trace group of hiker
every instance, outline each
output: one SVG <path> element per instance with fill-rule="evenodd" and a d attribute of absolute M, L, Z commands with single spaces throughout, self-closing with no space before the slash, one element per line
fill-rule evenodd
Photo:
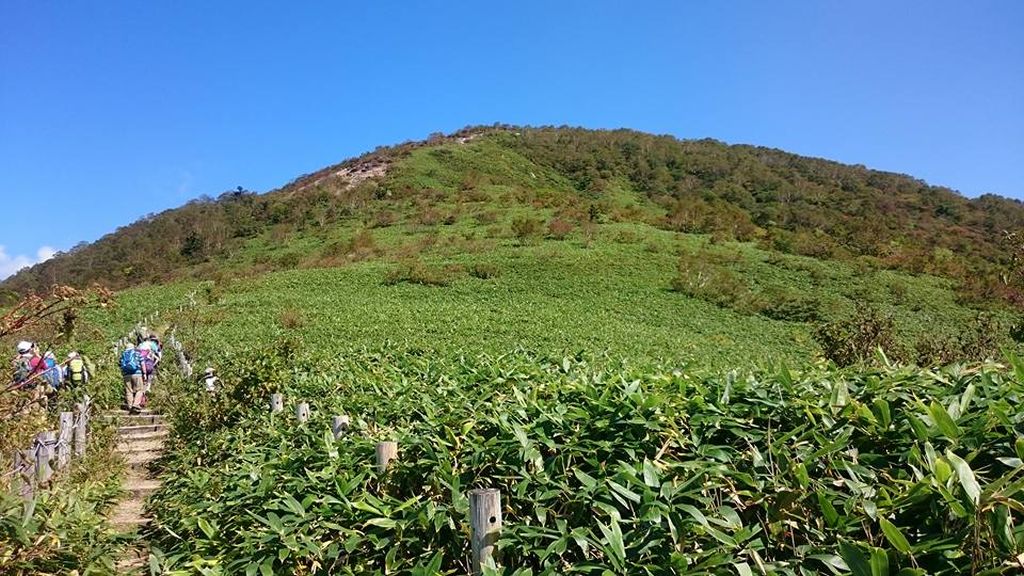
<path fill-rule="evenodd" d="M 29 341 L 19 341 L 16 346 L 16 355 L 12 363 L 13 371 L 13 388 L 30 391 L 37 395 L 37 399 L 51 405 L 61 390 L 68 388 L 72 389 L 80 387 L 87 383 L 95 373 L 95 367 L 89 359 L 78 351 L 70 351 L 63 362 L 58 362 L 56 354 L 51 350 L 43 351 L 37 343 Z"/>
<path fill-rule="evenodd" d="M 89 382 L 96 373 L 95 367 L 89 359 L 78 351 L 70 351 L 63 362 L 57 362 L 57 356 L 51 351 L 42 352 L 36 342 L 22 341 L 15 346 L 17 354 L 13 360 L 14 378 L 12 388 L 30 391 L 38 395 L 38 399 L 48 405 L 52 404 L 61 389 L 79 387 Z M 135 343 L 128 342 L 119 356 L 118 365 L 123 377 L 125 397 L 125 410 L 132 414 L 137 414 L 146 406 L 147 396 L 156 381 L 158 369 L 162 356 L 162 345 L 158 336 L 151 332 L 134 333 Z M 207 392 L 216 392 L 221 382 L 212 366 L 204 371 L 200 381 Z"/>
<path fill-rule="evenodd" d="M 135 414 L 145 407 L 147 400 L 147 396 L 156 380 L 158 366 L 162 357 L 162 346 L 158 336 L 152 332 L 141 336 L 136 344 L 129 343 L 121 354 L 119 360 L 119 366 L 124 380 L 126 401 L 125 408 L 130 414 Z"/>

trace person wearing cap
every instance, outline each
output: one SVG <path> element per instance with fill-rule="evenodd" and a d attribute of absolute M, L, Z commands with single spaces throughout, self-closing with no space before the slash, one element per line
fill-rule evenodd
<path fill-rule="evenodd" d="M 145 385 L 143 377 L 142 358 L 135 346 L 129 344 L 122 354 L 119 363 L 124 380 L 125 390 L 126 408 L 130 414 L 137 414 L 141 410 L 145 392 Z"/>
<path fill-rule="evenodd" d="M 216 375 L 214 367 L 207 367 L 204 372 L 203 381 L 206 391 L 211 393 L 215 392 L 220 383 L 219 379 Z"/>
<path fill-rule="evenodd" d="M 161 347 L 158 338 L 155 333 L 149 332 L 141 343 L 137 347 L 143 357 L 144 363 L 144 370 L 145 390 L 147 394 L 151 391 L 152 386 L 155 382 L 157 374 L 158 365 L 161 359 L 162 355 Z"/>
<path fill-rule="evenodd" d="M 34 386 L 33 382 L 28 382 L 46 369 L 46 365 L 35 343 L 28 341 L 22 341 L 17 344 L 16 348 L 17 354 L 12 363 L 14 370 L 14 379 L 15 383 L 22 385 L 27 383 L 30 388 Z"/>

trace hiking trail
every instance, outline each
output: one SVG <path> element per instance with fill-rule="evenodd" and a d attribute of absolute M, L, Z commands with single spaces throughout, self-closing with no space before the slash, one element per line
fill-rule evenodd
<path fill-rule="evenodd" d="M 134 574 L 144 570 L 148 563 L 148 545 L 139 534 L 148 524 L 149 518 L 144 514 L 145 499 L 161 485 L 149 465 L 161 455 L 168 432 L 163 415 L 144 410 L 134 415 L 123 410 L 108 412 L 108 417 L 118 422 L 118 444 L 116 450 L 125 457 L 126 471 L 122 486 L 126 495 L 114 508 L 109 518 L 110 523 L 115 529 L 130 534 L 135 533 L 134 544 L 126 548 L 124 556 L 116 564 L 119 574 Z"/>

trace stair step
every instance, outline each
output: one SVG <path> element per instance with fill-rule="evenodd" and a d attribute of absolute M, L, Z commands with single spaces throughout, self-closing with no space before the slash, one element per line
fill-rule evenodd
<path fill-rule="evenodd" d="M 157 414 L 152 414 L 124 415 L 123 416 L 109 417 L 107 419 L 116 421 L 121 425 L 144 425 L 163 424 L 165 421 L 163 414 Z"/>
<path fill-rule="evenodd" d="M 129 443 L 150 441 L 151 440 L 161 440 L 165 439 L 170 435 L 169 430 L 165 429 L 152 432 L 147 432 L 124 434 L 120 435 L 119 439 L 122 444 Z"/>
<path fill-rule="evenodd" d="M 150 479 L 133 482 L 130 486 L 126 487 L 127 491 L 134 495 L 144 498 L 159 488 L 161 484 L 159 480 Z"/>
<path fill-rule="evenodd" d="M 116 417 L 139 416 L 145 416 L 157 414 L 148 409 L 142 409 L 136 414 L 131 414 L 127 411 L 122 409 L 112 410 L 104 412 L 104 416 Z"/>
<path fill-rule="evenodd" d="M 153 451 L 142 451 L 138 452 L 127 452 L 122 454 L 124 454 L 127 465 L 132 468 L 146 468 L 152 462 L 156 460 L 160 457 L 160 453 Z"/>
<path fill-rule="evenodd" d="M 122 426 L 118 428 L 118 432 L 122 437 L 142 433 L 152 433 L 166 431 L 168 428 L 163 424 L 147 424 L 143 425 Z"/>

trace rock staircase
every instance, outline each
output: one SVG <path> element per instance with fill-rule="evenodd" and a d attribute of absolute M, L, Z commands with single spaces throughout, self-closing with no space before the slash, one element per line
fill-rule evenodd
<path fill-rule="evenodd" d="M 118 422 L 118 444 L 116 450 L 124 456 L 127 467 L 123 483 L 125 495 L 122 501 L 118 503 L 109 519 L 113 527 L 121 532 L 138 534 L 148 523 L 149 519 L 145 514 L 144 507 L 146 498 L 160 486 L 150 466 L 161 454 L 168 431 L 163 415 L 146 410 L 134 415 L 122 410 L 108 413 L 107 417 Z M 147 545 L 140 539 L 136 539 L 136 544 L 126 550 L 126 554 L 117 564 L 118 572 L 124 574 L 137 574 L 148 564 Z"/>

